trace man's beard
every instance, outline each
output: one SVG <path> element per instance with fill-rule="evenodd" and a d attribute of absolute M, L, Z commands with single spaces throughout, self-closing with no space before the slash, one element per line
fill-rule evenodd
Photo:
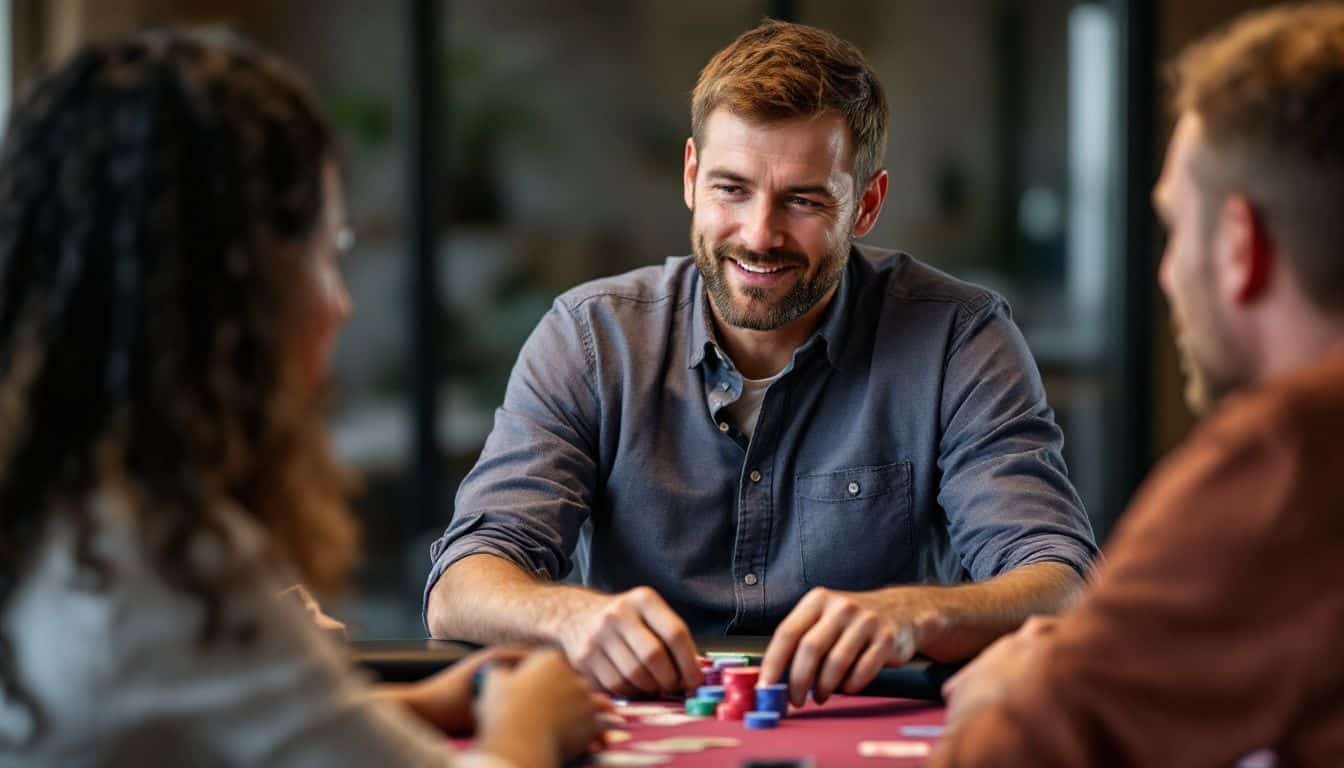
<path fill-rule="evenodd" d="M 695 262 L 703 277 L 709 294 L 721 318 L 731 326 L 752 330 L 767 331 L 782 327 L 802 317 L 829 293 L 840 282 L 850 247 L 848 239 L 826 256 L 815 276 L 809 281 L 806 275 L 808 260 L 803 254 L 782 250 L 759 253 L 728 243 L 719 243 L 711 249 L 692 224 L 691 240 Z M 761 266 L 784 265 L 796 266 L 802 274 L 781 298 L 771 302 L 771 292 L 750 286 L 739 289 L 750 302 L 741 308 L 735 303 L 733 290 L 725 273 L 731 258 Z"/>
<path fill-rule="evenodd" d="M 1251 384 L 1250 367 L 1215 308 L 1205 303 L 1202 308 L 1202 323 L 1194 323 L 1190 317 L 1183 319 L 1174 311 L 1172 321 L 1176 334 L 1176 344 L 1185 381 L 1184 398 L 1191 411 L 1199 416 L 1208 415 L 1229 395 Z"/>

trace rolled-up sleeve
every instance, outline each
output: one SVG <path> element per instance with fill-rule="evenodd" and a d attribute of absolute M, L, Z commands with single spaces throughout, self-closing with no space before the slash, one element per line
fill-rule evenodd
<path fill-rule="evenodd" d="M 1043 385 L 1030 351 L 1002 301 L 995 298 L 978 311 L 971 313 L 954 339 L 946 369 L 940 416 L 942 435 L 939 447 L 939 465 L 942 475 L 938 501 L 947 514 L 949 533 L 964 568 L 977 580 L 987 579 L 1030 563 L 1053 562 L 1068 564 L 1086 578 L 1098 553 L 1089 520 L 1068 477 L 1062 453 L 1063 436 L 1046 401 Z"/>
<path fill-rule="evenodd" d="M 600 407 L 593 381 L 593 353 L 589 331 L 561 300 L 557 300 L 526 342 L 510 377 L 503 404 L 497 411 L 493 428 L 477 462 L 456 494 L 454 516 L 445 534 L 430 546 L 432 565 L 423 594 L 422 617 L 431 590 L 448 566 L 472 554 L 489 553 L 511 561 L 542 578 L 559 579 L 568 574 L 581 527 L 589 515 L 597 481 L 596 445 Z"/>

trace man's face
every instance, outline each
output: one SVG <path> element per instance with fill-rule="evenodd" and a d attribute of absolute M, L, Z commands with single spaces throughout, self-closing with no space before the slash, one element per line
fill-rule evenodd
<path fill-rule="evenodd" d="M 684 182 L 686 201 L 692 212 L 691 237 L 693 254 L 720 320 L 732 326 L 754 330 L 774 330 L 795 321 L 829 299 L 839 281 L 846 262 L 859 208 L 852 172 L 853 146 L 843 119 L 835 114 L 765 123 L 750 121 L 721 109 L 711 114 L 702 131 L 701 147 L 688 141 Z"/>
<path fill-rule="evenodd" d="M 1171 306 L 1173 324 L 1186 378 L 1185 399 L 1193 412 L 1205 414 L 1226 395 L 1251 383 L 1252 374 L 1245 350 L 1231 326 L 1230 315 L 1234 310 L 1218 290 L 1215 250 L 1219 245 L 1220 202 L 1199 187 L 1193 166 L 1196 154 L 1202 150 L 1202 130 L 1198 116 L 1186 115 L 1178 122 L 1161 176 L 1154 192 L 1154 203 L 1168 233 L 1158 280 Z"/>

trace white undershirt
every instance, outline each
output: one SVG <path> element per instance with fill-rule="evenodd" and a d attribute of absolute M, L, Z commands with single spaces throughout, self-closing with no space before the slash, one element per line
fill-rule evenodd
<path fill-rule="evenodd" d="M 754 433 L 765 394 L 769 387 L 781 377 L 783 370 L 765 379 L 751 379 L 743 377 L 742 391 L 738 400 L 724 407 L 724 409 L 741 432 L 751 439 Z"/>

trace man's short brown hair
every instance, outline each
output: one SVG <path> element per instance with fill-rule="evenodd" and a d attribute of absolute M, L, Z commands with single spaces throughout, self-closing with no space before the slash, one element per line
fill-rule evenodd
<path fill-rule="evenodd" d="M 1184 52 L 1172 68 L 1175 111 L 1198 116 L 1203 130 L 1203 149 L 1195 154 L 1194 175 L 1206 198 L 1206 211 L 1219 207 L 1229 194 L 1244 194 L 1264 221 L 1269 235 L 1284 255 L 1306 296 L 1322 310 L 1344 312 L 1344 4 L 1311 3 L 1273 8 L 1248 14 Z"/>
<path fill-rule="evenodd" d="M 703 130 L 708 117 L 720 107 L 738 116 L 757 121 L 770 121 L 835 112 L 843 117 L 853 140 L 855 184 L 861 188 L 881 166 L 887 142 L 889 112 L 881 84 L 857 47 L 824 30 L 802 25 L 768 20 L 746 32 L 714 56 L 701 72 L 691 98 L 692 132 L 698 146 L 703 146 Z"/>

